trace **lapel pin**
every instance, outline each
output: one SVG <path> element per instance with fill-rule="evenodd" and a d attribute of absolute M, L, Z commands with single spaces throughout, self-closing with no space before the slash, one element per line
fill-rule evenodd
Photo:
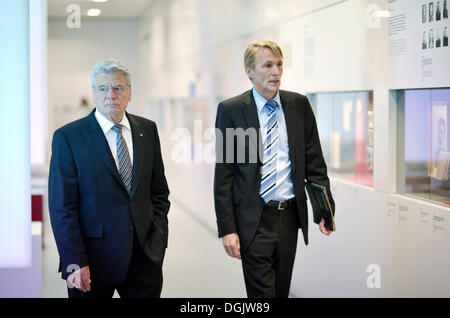
<path fill-rule="evenodd" d="M 138 136 L 143 137 L 143 134 L 141 133 L 138 134 L 140 135 Z"/>

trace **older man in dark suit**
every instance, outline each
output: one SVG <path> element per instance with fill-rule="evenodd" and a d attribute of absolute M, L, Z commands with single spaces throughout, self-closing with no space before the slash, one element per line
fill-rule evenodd
<path fill-rule="evenodd" d="M 162 265 L 168 238 L 169 191 L 165 176 L 157 128 L 153 121 L 127 113 L 126 109 L 131 97 L 131 83 L 129 70 L 119 61 L 111 59 L 98 63 L 94 68 L 91 75 L 94 100 L 96 107 L 88 116 L 68 124 L 55 131 L 53 138 L 49 182 L 49 207 L 52 227 L 60 257 L 60 269 L 63 278 L 68 280 L 68 293 L 70 298 L 112 297 L 116 289 L 121 297 L 159 297 L 162 287 Z"/>
<path fill-rule="evenodd" d="M 242 260 L 243 270 L 248 297 L 288 297 L 297 243 L 298 228 L 302 229 L 304 240 L 308 245 L 308 219 L 305 189 L 305 179 L 326 187 L 334 214 L 334 202 L 331 194 L 326 165 L 322 153 L 315 119 L 309 101 L 305 96 L 291 92 L 279 90 L 283 67 L 283 54 L 276 42 L 264 41 L 249 45 L 244 55 L 244 63 L 247 74 L 254 87 L 249 91 L 220 103 L 217 110 L 216 125 L 218 136 L 214 186 L 215 206 L 219 236 L 223 238 L 223 244 L 228 255 Z M 324 234 L 328 236 L 331 232 L 325 228 L 324 220 L 314 219 Z"/>

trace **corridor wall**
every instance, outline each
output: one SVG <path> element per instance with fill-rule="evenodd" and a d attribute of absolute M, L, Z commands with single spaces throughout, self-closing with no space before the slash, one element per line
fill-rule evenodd
<path fill-rule="evenodd" d="M 350 91 L 372 91 L 374 110 L 374 155 L 373 188 L 331 176 L 331 183 L 337 206 L 336 213 L 337 232 L 328 237 L 321 235 L 316 225 L 310 224 L 310 243 L 307 248 L 299 241 L 291 291 L 292 297 L 450 297 L 450 254 L 449 207 L 407 196 L 399 191 L 397 148 L 403 146 L 397 139 L 397 106 L 392 90 L 410 88 L 449 87 L 450 83 L 447 73 L 449 52 L 448 47 L 438 51 L 421 51 L 422 24 L 420 17 L 423 1 L 388 0 L 301 1 L 285 0 L 275 4 L 271 1 L 226 1 L 222 2 L 173 0 L 155 2 L 141 19 L 139 30 L 139 53 L 140 79 L 144 84 L 144 115 L 157 121 L 161 136 L 171 199 L 180 205 L 216 236 L 216 229 L 212 188 L 214 164 L 209 161 L 216 108 L 219 101 L 241 93 L 251 88 L 243 68 L 243 52 L 250 42 L 267 39 L 277 41 L 285 52 L 284 71 L 281 88 L 306 93 Z"/>

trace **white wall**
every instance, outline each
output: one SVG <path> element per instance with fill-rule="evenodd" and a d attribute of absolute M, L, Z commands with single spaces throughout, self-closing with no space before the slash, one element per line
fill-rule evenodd
<path fill-rule="evenodd" d="M 213 126 L 218 101 L 252 88 L 243 70 L 243 52 L 251 41 L 266 39 L 278 42 L 286 53 L 282 88 L 302 92 L 374 90 L 374 144 L 375 148 L 374 187 L 370 188 L 332 178 L 332 188 L 337 204 L 337 232 L 328 237 L 320 236 L 315 225 L 310 224 L 310 246 L 304 247 L 300 239 L 291 291 L 293 296 L 306 297 L 415 297 L 450 297 L 449 208 L 395 194 L 397 187 L 396 142 L 396 108 L 389 101 L 389 89 L 420 87 L 450 87 L 450 79 L 436 68 L 432 80 L 423 80 L 421 72 L 411 72 L 410 68 L 420 69 L 422 52 L 417 51 L 414 33 L 418 28 L 415 21 L 421 9 L 420 1 L 355 0 L 333 1 L 240 1 L 174 0 L 156 2 L 142 19 L 140 26 L 140 64 L 145 70 L 144 114 L 157 121 L 163 143 L 163 151 L 172 200 L 177 201 L 212 230 L 216 231 L 212 189 L 214 165 L 205 163 L 176 164 L 171 154 L 178 141 L 170 139 L 173 128 L 186 127 L 193 131 L 193 120 L 202 120 L 203 130 Z M 387 19 L 374 19 L 367 10 L 372 3 L 393 14 L 408 13 L 407 30 L 403 34 L 409 46 L 402 56 L 389 56 L 390 38 Z M 379 265 L 382 288 L 368 289 L 366 281 L 370 274 L 366 270 L 370 264 Z M 448 49 L 432 56 L 444 69 L 448 69 Z M 207 145 L 209 140 L 199 135 L 192 137 L 193 146 L 203 140 Z"/>
<path fill-rule="evenodd" d="M 31 224 L 30 212 L 31 208 L 30 193 L 30 97 L 29 92 L 30 72 L 29 68 L 30 64 L 29 53 L 30 44 L 29 39 L 29 1 L 22 0 L 13 2 L 2 3 L 2 10 L 0 14 L 0 36 L 3 43 L 7 44 L 7 49 L 2 49 L 2 57 L 0 61 L 0 68 L 2 72 L 0 83 L 0 93 L 2 97 L 1 109 L 5 119 L 2 123 L 0 145 L 1 152 L 0 163 L 0 272 L 4 268 L 22 268 L 31 266 Z"/>
<path fill-rule="evenodd" d="M 133 113 L 140 113 L 140 106 L 137 102 L 140 89 L 138 80 L 139 76 L 138 51 L 139 24 L 136 20 L 108 21 L 95 22 L 83 20 L 79 29 L 71 29 L 67 27 L 65 20 L 50 20 L 48 24 L 48 81 L 49 147 L 51 142 L 51 137 L 54 130 L 69 122 L 82 117 L 94 107 L 92 103 L 92 90 L 90 80 L 90 73 L 94 65 L 100 61 L 112 57 L 123 61 L 130 69 L 132 76 L 132 98 L 128 110 Z M 87 98 L 90 106 L 88 111 L 81 109 L 80 102 L 83 97 Z"/>
<path fill-rule="evenodd" d="M 31 222 L 31 248 L 29 252 L 31 260 L 29 266 L 21 268 L 5 268 L 0 270 L 0 281 L 2 282 L 0 290 L 0 298 L 40 298 L 42 295 L 42 222 Z"/>

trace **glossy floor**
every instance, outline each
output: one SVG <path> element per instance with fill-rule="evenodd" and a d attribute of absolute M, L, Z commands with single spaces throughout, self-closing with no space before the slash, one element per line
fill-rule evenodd
<path fill-rule="evenodd" d="M 161 297 L 167 298 L 216 298 L 246 297 L 244 282 L 240 262 L 227 256 L 224 251 L 221 240 L 217 236 L 174 203 L 173 202 L 169 215 L 169 242 L 163 267 L 164 281 Z M 58 254 L 49 222 L 49 218 L 46 214 L 43 227 L 44 247 L 42 257 L 42 282 L 43 288 L 41 297 L 62 298 L 67 297 L 66 285 L 57 272 L 58 262 Z M 115 297 L 119 297 L 116 292 Z"/>

